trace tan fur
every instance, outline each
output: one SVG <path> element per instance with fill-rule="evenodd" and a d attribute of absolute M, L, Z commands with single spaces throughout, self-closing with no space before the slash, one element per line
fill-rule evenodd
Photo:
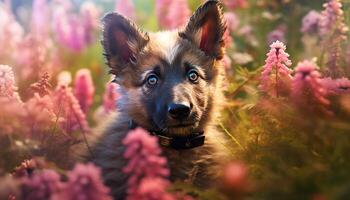
<path fill-rule="evenodd" d="M 223 100 L 222 89 L 223 73 L 224 69 L 221 59 L 224 52 L 222 36 L 225 29 L 224 22 L 222 22 L 222 11 L 217 1 L 209 1 L 204 6 L 200 7 L 192 17 L 184 31 L 178 30 L 146 34 L 142 32 L 133 24 L 127 25 L 129 21 L 117 14 L 107 15 L 105 21 L 104 41 L 103 42 L 107 63 L 112 73 L 116 75 L 118 82 L 121 86 L 119 92 L 121 96 L 117 113 L 113 114 L 101 129 L 90 141 L 93 147 L 93 154 L 88 159 L 100 167 L 106 184 L 111 188 L 112 194 L 117 200 L 125 197 L 127 177 L 122 171 L 127 161 L 122 157 L 125 148 L 122 144 L 123 139 L 129 131 L 129 121 L 133 120 L 144 129 L 149 130 L 153 128 L 149 118 L 150 114 L 146 107 L 144 100 L 148 95 L 154 95 L 151 90 L 140 84 L 149 71 L 153 70 L 154 66 L 159 66 L 162 72 L 172 73 L 173 70 L 184 70 L 184 63 L 188 62 L 198 66 L 198 73 L 206 79 L 201 80 L 195 85 L 187 81 L 183 81 L 169 87 L 169 94 L 175 102 L 189 101 L 193 103 L 193 109 L 196 113 L 196 124 L 189 128 L 165 128 L 163 133 L 172 136 L 184 136 L 194 131 L 204 131 L 206 138 L 205 145 L 187 150 L 178 150 L 162 147 L 163 153 L 167 159 L 171 174 L 170 179 L 190 182 L 200 187 L 208 187 L 213 184 L 220 171 L 219 167 L 228 157 L 223 145 L 226 139 L 224 134 L 215 129 L 215 121 L 219 119 L 220 106 Z M 199 47 L 199 41 L 196 37 L 200 37 L 201 27 L 207 18 L 211 19 L 208 25 L 216 25 L 219 32 L 211 37 L 215 43 L 205 46 L 203 52 Z M 115 29 L 119 37 L 121 29 L 132 35 L 123 46 L 111 49 L 114 44 Z M 125 56 L 131 60 L 121 57 L 120 48 L 129 47 L 130 53 Z M 165 84 L 173 84 L 170 79 Z M 207 48 L 213 50 L 208 53 Z M 162 65 L 163 61 L 169 65 Z"/>

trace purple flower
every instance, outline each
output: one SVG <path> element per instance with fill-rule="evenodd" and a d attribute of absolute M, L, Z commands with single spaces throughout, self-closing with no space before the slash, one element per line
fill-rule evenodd
<path fill-rule="evenodd" d="M 291 79 L 291 74 L 292 70 L 288 68 L 293 63 L 288 59 L 289 55 L 285 52 L 286 46 L 282 42 L 276 41 L 270 45 L 270 50 L 267 56 L 268 56 L 265 62 L 264 68 L 261 74 L 259 88 L 263 91 L 271 95 L 278 97 L 280 93 L 284 93 L 288 90 Z"/>
<path fill-rule="evenodd" d="M 62 188 L 62 184 L 60 181 L 60 177 L 55 171 L 51 170 L 43 170 L 42 172 L 33 174 L 32 178 L 27 178 L 23 179 L 22 188 L 22 199 L 25 200 L 46 200 L 51 198 L 54 194 L 59 192 Z"/>
<path fill-rule="evenodd" d="M 90 71 L 87 69 L 80 69 L 76 74 L 75 78 L 74 87 L 74 94 L 78 101 L 82 110 L 85 114 L 87 114 L 89 109 L 93 102 L 93 98 L 95 89 L 94 86 L 91 75 Z"/>
<path fill-rule="evenodd" d="M 333 114 L 327 109 L 330 104 L 329 100 L 326 97 L 327 92 L 321 83 L 320 77 L 321 77 L 320 73 L 316 70 L 317 68 L 316 64 L 312 62 L 305 60 L 307 61 L 300 62 L 295 69 L 295 74 L 293 78 L 292 87 L 291 97 L 298 107 L 302 108 L 303 111 L 307 111 L 320 112 L 328 116 Z"/>
<path fill-rule="evenodd" d="M 320 13 L 314 10 L 311 10 L 308 14 L 303 17 L 302 22 L 302 26 L 300 30 L 302 33 L 306 33 L 311 34 L 318 33 L 319 31 L 320 22 L 321 18 L 322 17 Z"/>
<path fill-rule="evenodd" d="M 101 170 L 94 165 L 90 163 L 85 165 L 81 164 L 77 164 L 72 171 L 68 172 L 68 182 L 64 186 L 61 192 L 55 196 L 54 196 L 53 200 L 62 200 L 60 199 L 69 200 L 112 200 L 112 197 L 108 195 L 109 190 L 103 183 L 101 176 Z"/>
<path fill-rule="evenodd" d="M 269 33 L 267 37 L 268 44 L 271 44 L 276 41 L 280 41 L 284 43 L 286 43 L 285 35 L 286 31 L 286 26 L 282 25 L 278 27 L 274 30 Z"/>
<path fill-rule="evenodd" d="M 320 24 L 320 35 L 323 36 L 327 35 L 337 30 L 340 34 L 345 34 L 348 30 L 347 26 L 344 23 L 344 13 L 342 9 L 342 5 L 340 1 L 338 0 L 330 0 L 330 1 L 326 3 L 323 5 L 324 9 L 321 14 L 322 14 Z"/>

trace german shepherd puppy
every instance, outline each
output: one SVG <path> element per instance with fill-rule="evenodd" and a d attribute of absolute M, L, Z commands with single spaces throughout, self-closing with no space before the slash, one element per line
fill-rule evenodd
<path fill-rule="evenodd" d="M 214 129 L 212 125 L 213 120 L 217 118 L 218 107 L 223 99 L 221 92 L 222 73 L 224 69 L 222 65 L 222 60 L 224 53 L 224 41 L 223 36 L 226 28 L 220 2 L 211 0 L 199 7 L 190 19 L 185 27 L 178 30 L 150 33 L 143 32 L 133 23 L 118 13 L 108 13 L 103 19 L 103 38 L 102 43 L 107 64 L 111 73 L 115 75 L 115 80 L 120 86 L 120 92 L 121 97 L 118 102 L 118 111 L 108 122 L 99 136 L 94 141 L 91 160 L 102 169 L 104 181 L 111 189 L 112 195 L 117 199 L 125 198 L 127 176 L 121 172 L 127 161 L 122 157 L 125 148 L 122 144 L 122 140 L 133 127 L 138 126 L 156 134 L 160 139 L 164 156 L 166 156 L 171 173 L 170 179 L 190 182 L 200 187 L 207 187 L 213 184 L 218 171 L 216 167 L 224 159 L 225 150 L 221 149 L 224 139 L 222 134 Z"/>

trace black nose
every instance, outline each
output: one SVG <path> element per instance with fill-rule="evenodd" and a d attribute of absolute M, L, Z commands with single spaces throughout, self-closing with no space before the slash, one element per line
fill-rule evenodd
<path fill-rule="evenodd" d="M 190 105 L 189 105 L 186 103 L 177 104 L 175 103 L 170 103 L 172 104 L 168 105 L 168 112 L 171 117 L 178 120 L 186 119 L 189 115 L 191 111 Z"/>

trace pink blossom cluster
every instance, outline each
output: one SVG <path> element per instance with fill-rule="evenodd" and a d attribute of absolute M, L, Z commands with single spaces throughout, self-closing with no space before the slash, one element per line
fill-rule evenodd
<path fill-rule="evenodd" d="M 70 200 L 109 200 L 113 199 L 109 195 L 109 189 L 102 183 L 101 173 L 100 169 L 92 164 L 77 164 L 72 171 L 68 172 L 68 180 L 65 182 L 61 180 L 61 176 L 53 170 L 45 169 L 41 171 L 35 170 L 31 176 L 25 177 L 21 180 L 22 200 L 59 200 L 63 199 Z"/>
<path fill-rule="evenodd" d="M 24 33 L 23 29 L 20 25 L 15 19 L 13 15 L 9 10 L 2 6 L 0 6 L 0 46 L 2 50 L 0 52 L 0 58 L 3 60 L 7 59 L 12 57 L 14 53 L 18 51 L 17 46 L 20 43 Z"/>
<path fill-rule="evenodd" d="M 12 68 L 6 65 L 0 65 L 0 97 L 6 97 L 12 99 L 14 99 L 20 101 L 19 94 L 18 96 L 17 90 L 17 86 L 16 86 L 14 74 Z"/>
<path fill-rule="evenodd" d="M 295 69 L 295 74 L 293 78 L 291 98 L 296 102 L 298 106 L 303 107 L 301 108 L 313 111 L 318 111 L 328 115 L 332 114 L 328 109 L 329 104 L 330 106 L 330 101 L 326 98 L 327 92 L 321 83 L 321 74 L 317 70 L 317 66 L 312 62 L 308 61 L 305 61 L 298 63 Z"/>
<path fill-rule="evenodd" d="M 325 36 L 333 32 L 339 32 L 340 34 L 344 34 L 348 31 L 348 27 L 345 25 L 344 20 L 344 13 L 342 9 L 342 5 L 340 0 L 330 0 L 330 1 L 326 3 L 323 5 L 324 9 L 321 14 L 320 27 L 320 34 L 321 36 Z"/>
<path fill-rule="evenodd" d="M 82 110 L 78 101 L 74 95 L 72 90 L 73 89 L 68 86 L 64 85 L 58 85 L 54 93 L 53 98 L 56 106 L 55 112 L 57 116 L 62 116 L 59 121 L 62 128 L 62 129 L 66 131 L 64 132 L 71 133 L 78 130 L 85 132 L 89 132 L 90 129 L 84 113 Z"/>
<path fill-rule="evenodd" d="M 231 38 L 231 33 L 235 32 L 236 31 L 238 27 L 240 22 L 239 23 L 239 18 L 237 16 L 234 12 L 228 12 L 224 13 L 224 18 L 226 22 L 227 28 L 224 34 L 224 38 L 225 44 L 227 47 L 231 47 L 233 43 L 232 36 Z"/>
<path fill-rule="evenodd" d="M 35 83 L 31 85 L 30 90 L 33 96 L 24 102 L 20 100 L 14 78 L 14 74 L 10 66 L 0 65 L 0 101 L 4 103 L 0 105 L 2 111 L 0 114 L 0 125 L 3 133 L 12 133 L 19 132 L 24 133 L 34 139 L 50 130 L 58 123 L 61 129 L 67 133 L 71 133 L 77 131 L 89 132 L 90 128 L 86 118 L 86 113 L 93 102 L 94 88 L 90 72 L 86 69 L 79 70 L 75 80 L 74 91 L 69 85 L 70 81 L 69 76 L 61 76 L 56 88 L 53 92 L 49 80 L 49 75 L 46 73 Z M 113 101 L 114 96 L 112 96 L 110 101 Z"/>
<path fill-rule="evenodd" d="M 83 112 L 86 114 L 88 113 L 89 109 L 93 102 L 93 98 L 95 90 L 91 75 L 89 70 L 87 69 L 80 69 L 76 74 L 75 78 L 74 87 L 74 94 L 78 101 Z"/>
<path fill-rule="evenodd" d="M 327 77 L 329 78 L 325 78 L 321 79 L 321 83 L 326 89 L 329 95 L 348 94 L 350 94 L 350 81 L 349 79 L 344 77 L 336 79 L 334 79 Z"/>
<path fill-rule="evenodd" d="M 132 0 L 116 0 L 115 7 L 116 12 L 117 12 L 127 17 L 132 20 L 136 20 L 136 17 L 135 8 L 134 4 Z"/>
<path fill-rule="evenodd" d="M 328 99 L 328 95 L 337 95 L 350 93 L 350 80 L 344 77 L 343 78 L 333 79 L 329 77 L 323 78 L 318 69 L 317 65 L 313 62 L 305 60 L 305 61 L 298 63 L 294 71 L 294 76 L 291 75 L 293 71 L 287 67 L 291 66 L 291 61 L 288 59 L 289 55 L 285 52 L 286 48 L 284 44 L 278 41 L 270 45 L 271 49 L 267 56 L 266 63 L 261 74 L 259 88 L 266 93 L 272 96 L 278 97 L 280 95 L 286 97 L 290 97 L 294 103 L 305 111 L 310 111 L 319 112 L 328 116 L 333 115 L 329 108 L 331 103 Z"/>
<path fill-rule="evenodd" d="M 156 0 L 156 11 L 158 22 L 160 27 L 164 29 L 175 29 L 185 25 L 190 15 L 190 9 L 189 9 L 187 0 Z"/>
<path fill-rule="evenodd" d="M 246 0 L 223 0 L 224 5 L 228 7 L 229 9 L 244 8 L 248 6 L 248 1 Z"/>
<path fill-rule="evenodd" d="M 78 53 L 82 51 L 85 47 L 91 44 L 93 36 L 94 29 L 97 28 L 98 22 L 98 18 L 99 12 L 96 7 L 92 2 L 85 2 L 82 6 L 79 14 L 75 14 L 71 13 L 70 8 L 64 2 L 57 4 L 53 14 L 53 31 L 55 34 L 56 41 L 61 45 L 73 51 Z"/>
<path fill-rule="evenodd" d="M 116 105 L 118 97 L 119 96 L 117 91 L 118 85 L 115 83 L 111 82 L 106 84 L 106 88 L 105 92 L 103 96 L 103 108 L 105 113 L 109 113 L 115 110 L 116 109 Z"/>
<path fill-rule="evenodd" d="M 290 56 L 285 51 L 286 47 L 281 41 L 276 41 L 270 45 L 270 50 L 265 61 L 265 64 L 262 71 L 260 79 L 260 83 L 259 88 L 263 91 L 273 96 L 278 97 L 281 93 L 285 93 L 288 91 L 290 82 L 292 77 L 291 76 L 292 70 L 288 68 L 292 64 L 288 57 Z"/>
<path fill-rule="evenodd" d="M 147 199 L 152 199 L 159 200 L 164 199 L 169 200 L 174 198 L 166 192 L 167 187 L 170 183 L 166 179 L 170 173 L 166 166 L 167 162 L 165 158 L 161 156 L 161 149 L 159 148 L 157 138 L 140 128 L 137 129 L 130 131 L 127 136 L 123 140 L 123 145 L 127 146 L 123 157 L 129 160 L 127 165 L 123 169 L 124 173 L 129 174 L 128 183 L 128 200 Z"/>
<path fill-rule="evenodd" d="M 347 39 L 348 26 L 345 23 L 344 17 L 344 13 L 342 9 L 342 3 L 338 0 L 331 0 L 324 4 L 324 9 L 321 14 L 322 14 L 320 25 L 320 36 L 322 36 L 322 42 L 324 46 L 326 53 L 326 64 L 327 68 L 325 73 L 333 78 L 338 78 L 344 75 L 340 66 L 342 54 L 341 44 Z"/>

